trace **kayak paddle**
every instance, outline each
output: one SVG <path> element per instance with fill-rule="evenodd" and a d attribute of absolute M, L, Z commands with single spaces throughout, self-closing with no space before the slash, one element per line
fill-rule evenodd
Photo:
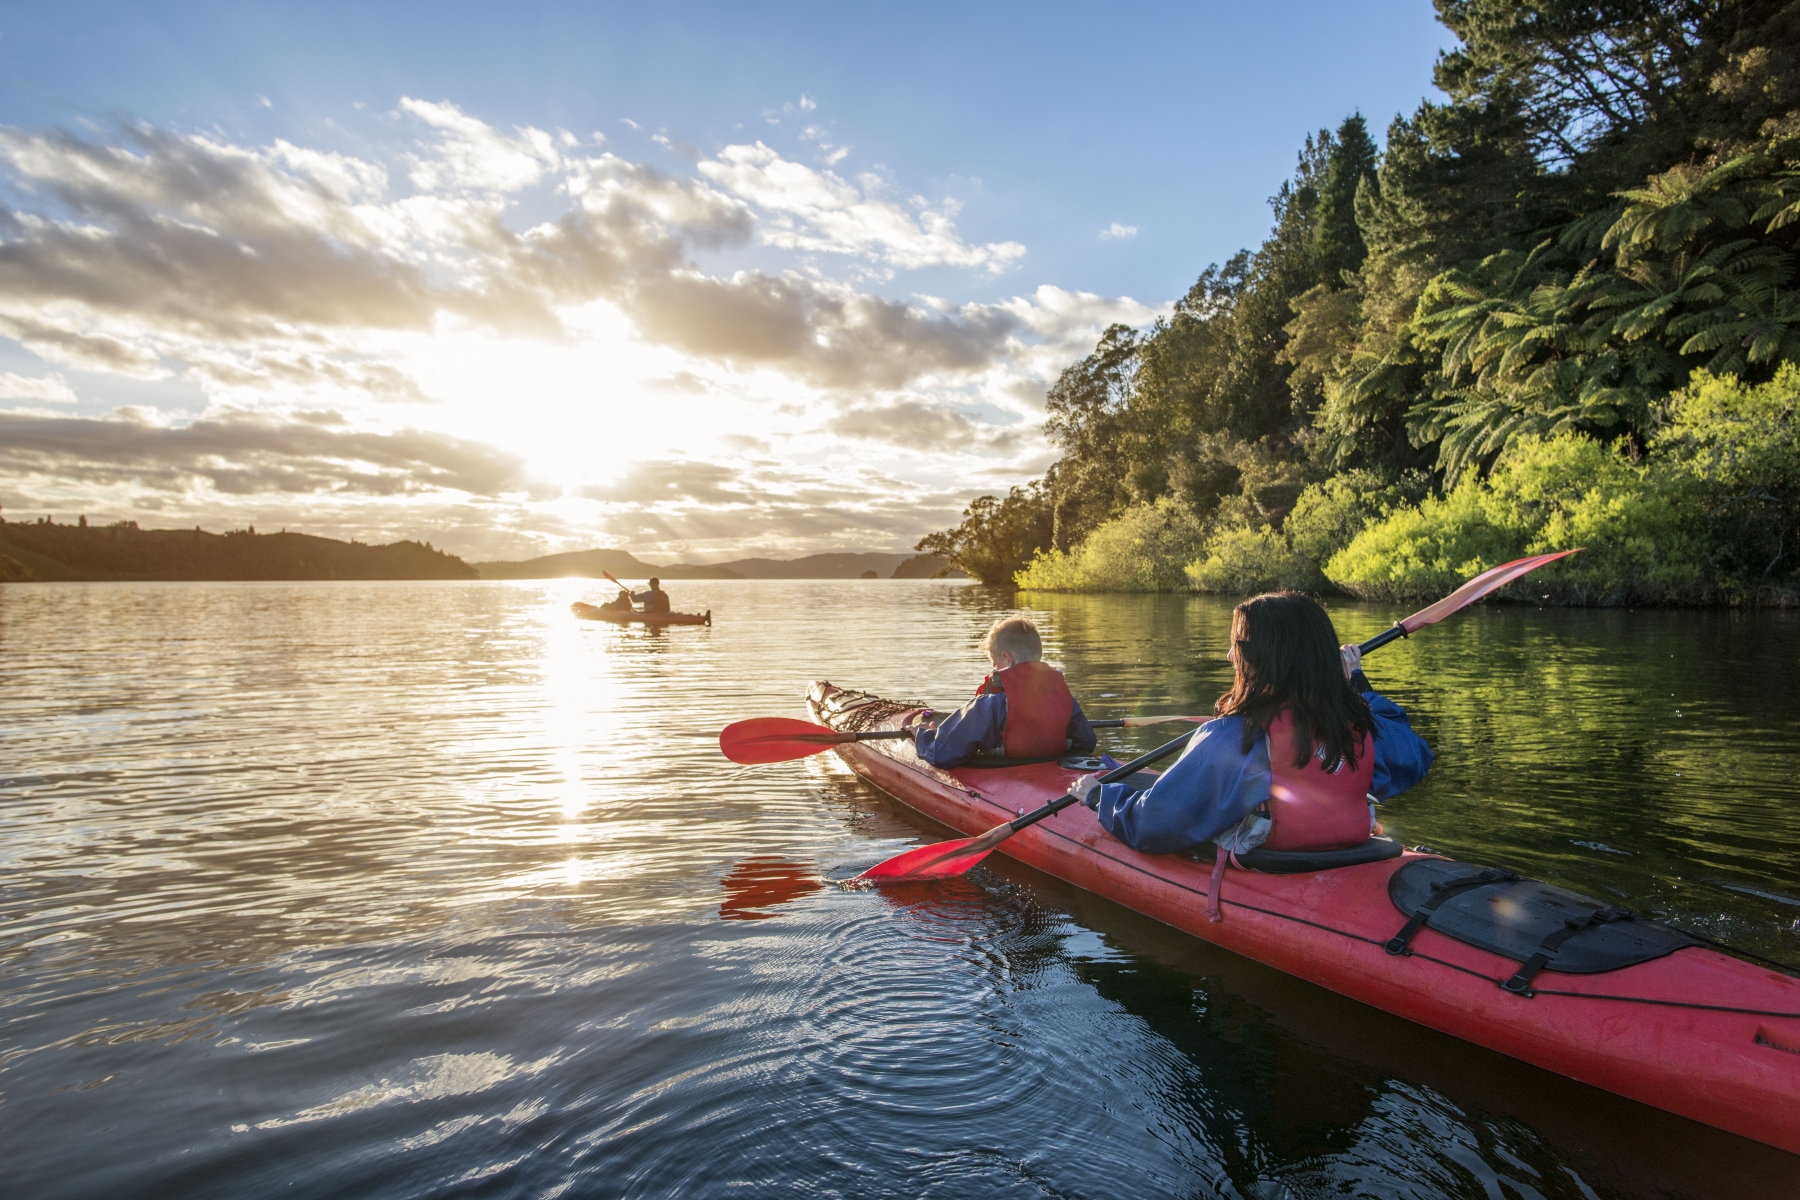
<path fill-rule="evenodd" d="M 860 733 L 839 731 L 798 719 L 778 717 L 763 717 L 739 721 L 725 728 L 719 735 L 720 748 L 727 758 L 739 764 L 758 764 L 788 761 L 819 753 L 834 746 L 867 740 L 911 738 L 915 731 L 911 729 L 877 730 Z"/>
<path fill-rule="evenodd" d="M 946 841 L 904 852 L 865 871 L 857 878 L 881 881 L 942 878 L 957 875 L 970 869 L 1013 834 L 1048 817 L 1076 802 L 1076 797 L 1067 794 L 1029 813 L 994 827 L 978 837 Z M 1393 627 L 1358 647 L 1363 655 L 1440 620 L 1541 566 L 1580 551 L 1576 549 L 1515 560 L 1481 573 L 1445 598 L 1396 623 Z M 1145 755 L 1099 777 L 1102 784 L 1118 781 L 1185 746 L 1195 730 Z"/>
<path fill-rule="evenodd" d="M 1393 627 L 1360 646 L 1360 652 L 1366 653 L 1442 620 L 1472 603 L 1542 566 L 1580 552 L 1586 547 L 1528 557 L 1503 564 L 1478 575 L 1441 600 L 1396 623 Z"/>
<path fill-rule="evenodd" d="M 960 875 L 975 865 L 1012 834 L 1053 814 L 1076 799 L 1066 795 L 1032 812 L 997 826 L 976 838 L 959 839 L 920 847 L 891 858 L 865 871 L 856 878 L 880 881 L 933 879 Z M 1120 780 L 1183 749 L 1196 731 L 1188 731 L 1175 739 L 1099 777 L 1102 784 Z"/>
<path fill-rule="evenodd" d="M 913 737 L 916 728 L 850 733 L 792 718 L 766 717 L 749 719 L 729 725 L 720 735 L 720 749 L 729 760 L 742 764 L 758 764 L 788 761 L 813 755 L 836 746 L 861 741 Z M 1094 728 L 1132 728 L 1181 721 L 1201 723 L 1210 718 L 1189 716 L 1140 716 L 1090 722 Z"/>

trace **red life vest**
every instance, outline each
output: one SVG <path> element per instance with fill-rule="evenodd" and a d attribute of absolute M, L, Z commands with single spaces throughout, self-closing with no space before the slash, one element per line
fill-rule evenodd
<path fill-rule="evenodd" d="M 1039 661 L 1029 661 L 992 673 L 977 692 L 984 693 L 1003 692 L 1006 697 L 1007 713 L 1003 731 L 1003 752 L 1007 757 L 1036 758 L 1062 755 L 1068 748 L 1067 728 L 1074 712 L 1074 699 L 1061 672 Z"/>
<path fill-rule="evenodd" d="M 1317 749 L 1302 768 L 1293 765 L 1297 749 L 1292 712 L 1283 710 L 1267 731 L 1272 780 L 1269 807 L 1272 831 L 1264 845 L 1271 850 L 1317 850 L 1347 848 L 1363 844 L 1370 837 L 1370 814 L 1367 798 L 1372 782 L 1374 758 L 1370 735 L 1363 735 L 1354 764 L 1340 763 L 1336 772 L 1326 772 Z"/>
<path fill-rule="evenodd" d="M 667 614 L 672 610 L 668 595 L 660 589 L 652 590 L 646 600 L 644 611 L 648 614 Z"/>

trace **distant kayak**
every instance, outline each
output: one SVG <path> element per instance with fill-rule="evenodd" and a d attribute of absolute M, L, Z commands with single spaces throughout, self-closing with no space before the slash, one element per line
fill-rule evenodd
<path fill-rule="evenodd" d="M 571 605 L 571 610 L 579 619 L 600 620 L 619 624 L 638 623 L 654 626 L 679 625 L 712 625 L 710 609 L 703 614 L 680 613 L 652 614 L 629 610 L 605 608 L 578 601 Z"/>
<path fill-rule="evenodd" d="M 1318 853 L 1249 851 L 1218 882 L 1224 920 L 1207 919 L 1214 856 L 1142 855 L 1110 837 L 1087 808 L 1077 804 L 1015 834 L 998 852 L 1222 947 L 1412 1021 L 1625 1096 L 1794 1152 L 1800 1152 L 1800 979 L 1702 946 L 1694 936 L 1567 890 L 1372 837 L 1366 847 Z M 1098 760 L 1071 759 L 938 770 L 918 758 L 910 740 L 842 744 L 834 749 L 856 773 L 913 809 L 965 835 L 975 835 L 1067 792 Z M 904 728 L 924 710 L 820 682 L 808 694 L 810 716 L 833 729 L 852 732 Z"/>

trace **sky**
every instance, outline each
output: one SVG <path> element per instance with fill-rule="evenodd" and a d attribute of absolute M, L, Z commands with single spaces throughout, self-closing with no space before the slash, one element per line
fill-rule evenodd
<path fill-rule="evenodd" d="M 663 561 L 909 548 L 923 534 L 955 523 L 968 500 L 1037 477 L 1056 455 L 1041 433 L 1045 389 L 1113 323 L 1150 324 L 1211 264 L 1260 242 L 1305 136 L 1360 110 L 1376 133 L 1430 95 L 1433 57 L 1453 43 L 1426 0 L 1233 4 L 0 4 L 0 516 L 295 531 L 374 542 L 414 538 L 478 561 L 612 545 Z"/>

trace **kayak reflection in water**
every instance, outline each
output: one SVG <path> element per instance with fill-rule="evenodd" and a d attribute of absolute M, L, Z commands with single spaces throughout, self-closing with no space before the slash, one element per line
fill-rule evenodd
<path fill-rule="evenodd" d="M 643 612 L 647 614 L 667 614 L 671 612 L 671 602 L 669 596 L 661 590 L 659 577 L 651 577 L 648 581 L 648 590 L 641 593 L 630 594 L 630 599 L 643 604 Z"/>
<path fill-rule="evenodd" d="M 823 886 L 815 868 L 773 857 L 753 857 L 739 864 L 720 881 L 727 897 L 719 906 L 719 918 L 726 920 L 756 920 L 772 918 L 778 914 L 764 910 L 821 890 Z"/>
<path fill-rule="evenodd" d="M 1360 845 L 1379 830 L 1371 804 L 1401 793 L 1423 779 L 1435 756 L 1398 705 L 1370 689 L 1356 645 L 1339 645 L 1330 617 L 1316 601 L 1295 592 L 1255 596 L 1235 608 L 1229 657 L 1236 671 L 1233 687 L 1215 703 L 1216 717 L 1197 732 L 1179 760 L 1148 787 L 1128 782 L 1102 785 L 1090 775 L 1075 790 L 1110 834 L 1135 849 L 1152 854 L 1191 852 L 1215 841 L 1221 852 L 1243 853 L 1261 846 L 1286 851 L 1341 849 Z"/>

